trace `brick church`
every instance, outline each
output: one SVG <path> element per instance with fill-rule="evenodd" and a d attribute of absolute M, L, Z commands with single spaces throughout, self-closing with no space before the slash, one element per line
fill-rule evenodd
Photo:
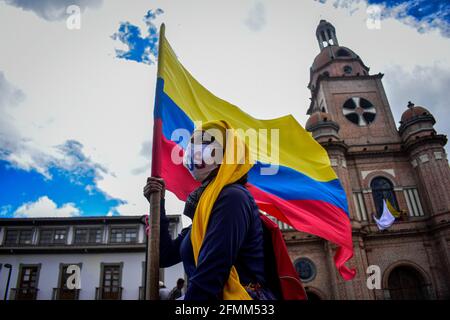
<path fill-rule="evenodd" d="M 346 282 L 338 274 L 333 261 L 335 246 L 319 238 L 289 229 L 283 232 L 292 259 L 298 270 L 311 299 L 450 299 L 450 172 L 449 165 L 444 147 L 447 141 L 446 136 L 435 131 L 434 126 L 436 120 L 426 108 L 409 102 L 397 128 L 382 82 L 383 74 L 370 74 L 370 69 L 356 53 L 347 47 L 339 45 L 335 29 L 328 21 L 321 20 L 315 32 L 320 49 L 311 66 L 309 88 L 311 92 L 311 102 L 306 114 L 310 116 L 305 127 L 328 152 L 331 162 L 347 194 L 353 234 L 354 256 L 348 265 L 357 269 L 357 275 L 354 280 Z M 372 216 L 380 217 L 385 198 L 402 214 L 389 229 L 380 232 Z M 380 288 L 368 290 L 366 269 L 372 265 L 378 266 L 380 271 Z"/>

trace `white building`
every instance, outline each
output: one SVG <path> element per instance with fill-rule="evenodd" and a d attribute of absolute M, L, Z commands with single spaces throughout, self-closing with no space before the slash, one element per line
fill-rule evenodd
<path fill-rule="evenodd" d="M 145 227 L 140 216 L 119 216 L 113 217 L 40 218 L 0 218 L 0 299 L 4 298 L 7 289 L 7 299 L 80 299 L 84 300 L 103 299 L 129 299 L 134 300 L 143 298 L 145 270 L 146 240 Z M 183 267 L 181 263 L 169 268 L 161 269 L 160 278 L 170 290 L 175 286 L 178 278 L 185 278 Z M 80 269 L 81 289 L 69 290 L 66 286 L 68 274 L 66 268 L 70 265 L 78 265 Z M 168 215 L 173 238 L 181 231 L 181 217 L 177 215 Z M 10 272 L 9 290 L 6 288 Z"/>

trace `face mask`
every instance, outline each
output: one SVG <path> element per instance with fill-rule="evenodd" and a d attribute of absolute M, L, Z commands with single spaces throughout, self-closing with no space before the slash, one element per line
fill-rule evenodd
<path fill-rule="evenodd" d="M 183 164 L 189 171 L 195 180 L 199 181 L 203 181 L 214 170 L 219 167 L 221 158 L 212 156 L 213 150 L 216 150 L 216 154 L 221 151 L 221 146 L 215 141 L 209 144 L 195 144 L 189 143 L 186 148 L 185 153 L 183 159 Z M 219 163 L 216 161 L 219 160 Z"/>

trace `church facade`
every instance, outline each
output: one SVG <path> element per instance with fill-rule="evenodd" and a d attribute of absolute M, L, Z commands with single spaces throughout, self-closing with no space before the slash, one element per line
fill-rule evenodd
<path fill-rule="evenodd" d="M 339 45 L 334 26 L 325 20 L 321 20 L 316 31 L 320 49 L 311 66 L 309 88 L 311 92 L 311 102 L 307 112 L 310 116 L 305 127 L 327 151 L 331 162 L 346 192 L 353 233 L 354 256 L 348 265 L 358 271 L 353 281 L 344 281 L 337 272 L 333 260 L 336 246 L 319 238 L 290 229 L 284 230 L 284 236 L 292 259 L 299 272 L 310 299 L 450 299 L 450 182 L 450 168 L 444 147 L 447 142 L 447 137 L 435 131 L 434 126 L 436 120 L 426 108 L 408 103 L 397 128 L 382 82 L 383 74 L 370 74 L 369 69 L 358 55 L 350 49 Z M 372 217 L 381 217 L 385 200 L 401 214 L 390 228 L 380 231 Z M 373 276 L 368 287 L 368 275 L 379 276 L 379 284 Z"/>

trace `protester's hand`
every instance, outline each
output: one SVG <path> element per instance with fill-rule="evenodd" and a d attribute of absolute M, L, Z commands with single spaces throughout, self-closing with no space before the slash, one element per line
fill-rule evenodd
<path fill-rule="evenodd" d="M 144 196 L 149 202 L 150 200 L 150 196 L 151 194 L 159 191 L 162 199 L 165 195 L 165 183 L 163 179 L 162 178 L 152 177 L 148 177 L 147 179 L 147 183 L 144 188 L 143 191 Z"/>

